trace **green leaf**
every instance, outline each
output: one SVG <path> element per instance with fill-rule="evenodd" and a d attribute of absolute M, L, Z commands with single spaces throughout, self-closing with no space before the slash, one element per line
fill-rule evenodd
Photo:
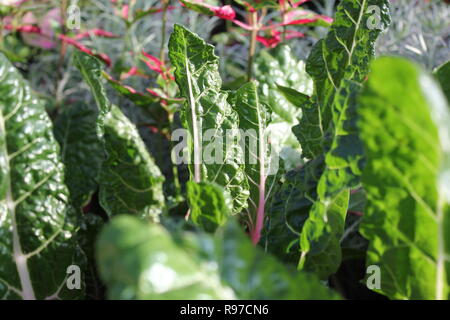
<path fill-rule="evenodd" d="M 108 156 L 102 166 L 100 176 L 100 204 L 110 216 L 120 214 L 134 214 L 157 221 L 160 215 L 165 209 L 163 190 L 164 177 L 148 152 L 136 128 L 120 110 L 117 106 L 113 106 L 111 112 L 104 118 L 105 146 Z"/>
<path fill-rule="evenodd" d="M 161 225 L 145 223 L 135 218 L 128 216 L 120 216 L 113 219 L 110 224 L 103 229 L 97 243 L 97 258 L 100 273 L 108 289 L 108 298 L 125 300 L 132 299 L 159 299 L 163 300 L 172 299 L 225 299 L 233 299 L 234 295 L 232 291 L 221 283 L 217 270 L 217 265 L 209 264 L 205 261 L 201 261 L 177 244 L 168 232 Z"/>
<path fill-rule="evenodd" d="M 258 242 L 264 222 L 265 214 L 265 204 L 270 192 L 266 187 L 270 173 L 271 174 L 279 168 L 271 168 L 272 164 L 270 154 L 270 146 L 268 142 L 267 130 L 267 126 L 270 121 L 270 115 L 265 105 L 260 102 L 257 90 L 257 86 L 255 82 L 251 82 L 242 86 L 234 95 L 232 104 L 239 117 L 239 124 L 240 128 L 243 132 L 241 137 L 245 152 L 245 171 L 249 184 L 250 195 L 248 199 L 248 207 L 247 211 L 249 219 L 249 225 L 251 236 L 254 242 Z"/>
<path fill-rule="evenodd" d="M 447 61 L 447 62 L 443 64 L 434 71 L 435 76 L 439 82 L 447 99 L 447 100 L 450 104 L 450 61 Z"/>
<path fill-rule="evenodd" d="M 222 187 L 214 183 L 203 182 L 197 183 L 188 180 L 186 187 L 187 187 L 187 198 L 190 208 L 190 215 L 194 223 L 202 227 L 205 231 L 214 232 L 219 227 L 225 224 L 230 214 L 231 199 L 227 198 Z"/>
<path fill-rule="evenodd" d="M 312 275 L 297 272 L 287 269 L 274 258 L 255 248 L 235 221 L 230 221 L 216 236 L 188 233 L 172 236 L 160 225 L 143 223 L 135 218 L 127 216 L 115 217 L 102 232 L 98 242 L 97 253 L 101 274 L 108 288 L 108 297 L 112 299 L 187 299 L 231 299 L 235 298 L 244 299 L 337 299 L 337 295 L 321 284 L 319 280 Z"/>
<path fill-rule="evenodd" d="M 94 97 L 99 110 L 98 114 L 97 127 L 97 134 L 101 140 L 103 136 L 103 124 L 105 116 L 109 112 L 111 108 L 111 104 L 108 99 L 105 91 L 103 86 L 101 82 L 102 75 L 102 69 L 103 65 L 101 61 L 96 58 L 89 55 L 79 51 L 74 52 L 74 64 L 78 69 L 82 75 L 84 81 L 88 84 Z"/>
<path fill-rule="evenodd" d="M 331 291 L 320 283 L 320 281 L 312 274 L 304 272 L 300 272 L 287 268 L 274 257 L 253 246 L 246 235 L 235 221 L 231 221 L 224 229 L 220 231 L 216 237 L 216 248 L 221 277 L 236 293 L 237 297 L 244 300 L 261 300 L 268 299 L 287 300 L 291 299 L 304 300 L 316 300 L 337 299 L 338 295 Z"/>
<path fill-rule="evenodd" d="M 367 206 L 360 229 L 361 234 L 370 241 L 367 258 L 367 265 L 378 265 L 381 269 L 381 287 L 378 291 L 394 299 L 449 299 L 450 249 L 450 181 L 449 177 L 450 167 L 450 113 L 444 96 L 433 79 L 417 66 L 400 58 L 380 58 L 371 65 L 372 72 L 360 98 L 359 121 L 360 133 L 367 155 L 367 164 L 363 173 L 363 185 L 367 193 Z"/>
<path fill-rule="evenodd" d="M 359 84 L 365 80 L 369 67 L 369 62 L 374 54 L 374 43 L 379 34 L 390 22 L 387 0 L 365 0 L 361 1 L 345 0 L 339 4 L 335 19 L 326 38 L 319 41 L 314 47 L 307 61 L 306 69 L 314 81 L 314 93 L 309 102 L 302 105 L 303 114 L 298 126 L 294 127 L 293 131 L 297 136 L 307 159 L 323 159 L 324 163 L 322 172 L 307 179 L 307 181 L 317 180 L 317 191 L 314 198 L 309 198 L 313 203 L 308 218 L 302 228 L 300 238 L 300 248 L 301 254 L 298 268 L 317 272 L 321 279 L 325 279 L 337 270 L 341 262 L 340 240 L 344 231 L 346 214 L 349 200 L 349 189 L 358 185 L 363 163 L 363 149 L 357 133 L 355 120 L 357 104 L 356 97 L 360 90 Z M 370 6 L 379 6 L 380 16 L 374 16 Z M 378 24 L 378 28 L 370 28 L 373 18 Z M 299 189 L 304 188 L 300 183 Z"/>
<path fill-rule="evenodd" d="M 159 220 L 159 216 L 165 209 L 164 197 L 162 189 L 164 177 L 148 152 L 136 128 L 117 106 L 111 106 L 101 81 L 101 64 L 97 59 L 85 54 L 78 54 L 75 58 L 77 66 L 95 98 L 99 111 L 98 126 L 107 156 L 101 167 L 99 180 L 100 186 L 99 196 L 101 205 L 110 216 L 120 214 L 134 214 L 155 221 Z"/>
<path fill-rule="evenodd" d="M 98 213 L 91 209 L 91 211 L 83 215 L 82 218 L 77 236 L 79 244 L 86 256 L 88 264 L 85 271 L 86 295 L 86 299 L 91 300 L 99 300 L 103 299 L 104 285 L 99 277 L 97 263 L 95 259 L 95 244 L 100 231 L 104 224 L 103 219 L 98 214 Z"/>
<path fill-rule="evenodd" d="M 283 45 L 269 51 L 264 50 L 260 52 L 255 60 L 255 68 L 254 73 L 258 83 L 258 93 L 261 101 L 270 108 L 272 121 L 268 126 L 268 134 L 271 138 L 271 145 L 284 161 L 287 170 L 298 166 L 301 160 L 301 148 L 295 136 L 291 130 L 292 126 L 298 123 L 297 119 L 301 113 L 301 106 L 304 102 L 303 99 L 299 101 L 294 100 L 290 97 L 286 96 L 286 90 L 290 90 L 292 95 L 295 90 L 300 94 L 311 95 L 313 88 L 312 80 L 305 71 L 305 63 L 296 59 L 289 46 Z M 290 88 L 283 91 L 281 88 Z"/>
<path fill-rule="evenodd" d="M 2 205 L 0 207 L 0 297 L 4 299 L 73 299 L 82 297 L 85 289 L 69 290 L 66 285 L 67 268 L 72 265 L 77 265 L 82 269 L 84 260 L 76 242 L 77 216 L 68 203 L 69 193 L 64 183 L 64 168 L 59 156 L 59 147 L 53 135 L 51 122 L 42 104 L 25 81 L 4 55 L 0 54 L 0 195 Z"/>
<path fill-rule="evenodd" d="M 341 261 L 340 239 L 344 231 L 345 221 L 349 200 L 349 188 L 355 188 L 359 183 L 363 162 L 363 148 L 358 136 L 356 121 L 357 117 L 356 109 L 357 103 L 356 99 L 360 91 L 359 84 L 349 81 L 344 81 L 342 86 L 336 97 L 333 107 L 334 136 L 331 143 L 331 149 L 325 154 L 325 169 L 318 181 L 317 188 L 317 198 L 312 208 L 308 219 L 303 227 L 300 240 L 301 254 L 299 269 L 313 270 L 317 272 L 322 279 L 337 271 Z"/>
<path fill-rule="evenodd" d="M 307 116 L 301 119 L 296 132 L 304 150 L 314 150 L 314 156 L 322 148 L 327 149 L 329 141 L 324 138 L 332 124 L 332 106 L 336 95 L 340 89 L 342 80 L 346 79 L 361 83 L 367 75 L 370 60 L 374 55 L 374 45 L 379 33 L 389 25 L 390 21 L 388 0 L 363 0 L 359 1 L 345 0 L 339 4 L 334 21 L 325 39 L 320 40 L 313 48 L 306 63 L 306 70 L 314 81 L 314 91 L 311 104 L 305 105 L 303 111 Z M 378 6 L 380 13 L 378 17 L 372 11 L 368 9 L 372 6 Z M 374 18 L 378 28 L 369 28 Z M 322 142 L 318 134 L 322 135 Z M 316 128 L 311 132 L 310 133 L 311 128 Z"/>
<path fill-rule="evenodd" d="M 227 101 L 228 93 L 221 91 L 222 82 L 218 70 L 218 58 L 214 53 L 214 47 L 207 44 L 196 35 L 180 25 L 175 25 L 169 43 L 169 57 L 175 69 L 175 74 L 181 93 L 186 99 L 185 107 L 181 111 L 183 122 L 189 133 L 188 145 L 190 157 L 190 165 L 191 179 L 197 182 L 214 182 L 225 188 L 225 190 L 233 200 L 232 213 L 237 215 L 246 205 L 248 194 L 248 184 L 245 177 L 242 151 L 239 144 L 239 122 L 238 115 Z"/>
<path fill-rule="evenodd" d="M 285 121 L 291 124 L 296 124 L 296 118 L 300 115 L 302 101 L 292 101 L 280 90 L 280 86 L 292 89 L 306 95 L 311 95 L 313 83 L 311 79 L 305 71 L 305 63 L 296 59 L 289 46 L 283 45 L 269 51 L 261 51 L 258 55 L 255 61 L 255 76 L 259 84 L 258 89 L 259 95 L 262 101 L 269 106 L 274 114 L 272 119 L 276 122 L 281 121 Z"/>
<path fill-rule="evenodd" d="M 293 105 L 298 107 L 306 103 L 310 98 L 309 96 L 296 90 L 292 88 L 279 85 L 276 86 L 278 90 L 285 98 L 288 101 Z"/>
<path fill-rule="evenodd" d="M 65 108 L 62 113 L 57 119 L 54 130 L 55 136 L 61 147 L 61 157 L 65 167 L 65 180 L 70 192 L 70 197 L 73 205 L 79 210 L 89 203 L 92 194 L 98 189 L 98 180 L 101 164 L 104 158 L 104 151 L 102 143 L 98 138 L 96 130 L 96 126 L 98 113 L 95 107 L 90 106 L 84 103 L 76 103 Z"/>
<path fill-rule="evenodd" d="M 151 106 L 159 100 L 155 97 L 136 91 L 132 88 L 125 85 L 114 79 L 108 74 L 103 72 L 103 76 L 108 82 L 114 90 L 134 103 L 139 106 L 143 107 L 147 107 Z"/>
<path fill-rule="evenodd" d="M 283 261 L 292 264 L 298 264 L 299 254 L 299 239 L 302 228 L 309 215 L 312 206 L 317 196 L 317 182 L 324 169 L 324 163 L 323 158 L 317 158 L 308 162 L 299 169 L 288 171 L 284 177 L 284 181 L 272 198 L 268 207 L 268 216 L 264 231 L 263 244 L 266 250 Z"/>
<path fill-rule="evenodd" d="M 209 3 L 198 2 L 194 1 L 186 0 L 180 0 L 181 3 L 187 8 L 202 14 L 205 14 L 211 16 L 215 16 L 214 12 L 211 8 L 211 6 L 216 6 L 218 5 L 217 1 L 208 1 Z"/>

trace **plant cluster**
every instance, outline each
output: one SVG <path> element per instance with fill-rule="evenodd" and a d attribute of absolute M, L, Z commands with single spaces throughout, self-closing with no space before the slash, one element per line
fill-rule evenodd
<path fill-rule="evenodd" d="M 359 293 L 394 299 L 450 299 L 450 61 L 432 70 L 436 50 L 421 65 L 400 57 L 375 57 L 377 40 L 389 41 L 389 25 L 400 26 L 389 0 L 348 0 L 324 2 L 320 14 L 311 10 L 311 1 L 257 0 L 220 2 L 212 0 L 148 1 L 61 1 L 57 7 L 52 1 L 1 1 L 0 36 L 0 288 L 0 297 L 7 299 L 324 299 L 357 298 Z M 322 35 L 304 61 L 297 58 L 289 40 Z M 108 11 L 109 23 L 86 29 L 81 13 L 95 6 L 95 12 Z M 24 78 L 38 71 L 28 67 L 37 53 L 45 65 L 52 62 L 54 75 Z M 340 276 L 349 261 L 363 261 L 364 274 L 354 271 L 351 279 Z M 224 32 L 192 32 L 201 18 Z M 241 62 L 228 64 L 233 48 L 239 48 Z M 439 6 L 443 18 L 449 11 L 446 4 L 427 4 Z M 161 33 L 140 36 L 156 26 Z M 216 44 L 217 49 L 203 40 L 207 37 Z M 443 31 L 432 29 L 444 39 Z M 83 28 L 69 28 L 78 22 Z"/>

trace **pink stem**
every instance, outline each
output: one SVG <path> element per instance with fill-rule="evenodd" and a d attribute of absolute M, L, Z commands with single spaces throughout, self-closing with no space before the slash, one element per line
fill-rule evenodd
<path fill-rule="evenodd" d="M 251 231 L 251 239 L 253 244 L 256 245 L 260 240 L 261 236 L 261 232 L 263 228 L 265 212 L 265 179 L 266 179 L 264 175 L 263 174 L 260 178 L 259 193 L 259 201 L 257 211 L 256 219 L 256 223 Z"/>

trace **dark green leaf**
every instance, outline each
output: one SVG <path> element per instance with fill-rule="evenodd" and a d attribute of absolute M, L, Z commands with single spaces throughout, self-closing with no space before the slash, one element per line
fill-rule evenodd
<path fill-rule="evenodd" d="M 97 127 L 97 133 L 100 139 L 103 135 L 103 124 L 104 118 L 111 108 L 111 104 L 108 99 L 105 91 L 103 86 L 101 82 L 101 77 L 103 64 L 100 60 L 85 53 L 78 51 L 76 51 L 74 55 L 74 63 L 81 73 L 84 80 L 89 86 L 94 97 L 99 110 L 98 114 Z"/>
<path fill-rule="evenodd" d="M 74 206 L 79 209 L 86 205 L 90 200 L 92 193 L 96 191 L 98 187 L 98 177 L 100 170 L 101 164 L 105 156 L 103 146 L 96 133 L 96 126 L 98 113 L 95 106 L 94 107 L 81 103 L 76 103 L 65 108 L 63 112 L 58 118 L 55 124 L 55 136 L 61 147 L 61 158 L 65 165 L 65 180 L 70 192 L 70 197 Z"/>
<path fill-rule="evenodd" d="M 438 80 L 442 88 L 444 93 L 446 96 L 448 102 L 450 103 L 450 61 L 448 61 L 442 65 L 435 70 L 434 74 Z"/>
<path fill-rule="evenodd" d="M 0 297 L 4 299 L 72 299 L 82 297 L 84 289 L 70 290 L 66 287 L 67 268 L 72 265 L 77 265 L 82 269 L 84 260 L 78 248 L 75 237 L 77 217 L 69 204 L 69 193 L 64 183 L 64 168 L 59 156 L 59 147 L 53 135 L 52 124 L 41 103 L 24 80 L 3 54 L 0 53 L 0 197 L 1 201 L 0 216 Z"/>
<path fill-rule="evenodd" d="M 136 128 L 120 110 L 117 106 L 113 106 L 111 111 L 104 118 L 105 146 L 108 156 L 102 166 L 100 176 L 100 203 L 109 215 L 126 214 L 134 214 L 157 221 L 160 214 L 165 210 L 164 197 L 162 189 L 164 177 L 148 152 Z"/>

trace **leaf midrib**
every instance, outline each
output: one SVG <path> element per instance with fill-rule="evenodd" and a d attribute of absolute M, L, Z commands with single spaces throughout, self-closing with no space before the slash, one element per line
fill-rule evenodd
<path fill-rule="evenodd" d="M 21 246 L 16 217 L 16 204 L 12 195 L 10 159 L 7 156 L 7 161 L 5 161 L 7 174 L 6 204 L 11 216 L 13 243 L 13 253 L 12 257 L 16 266 L 20 281 L 22 290 L 18 290 L 24 300 L 36 300 L 35 295 L 31 280 L 30 274 L 27 263 L 27 258 L 24 254 Z M 8 150 L 6 137 L 5 124 L 3 114 L 0 109 L 0 134 L 5 138 L 3 150 L 0 150 L 6 155 L 8 155 Z"/>

